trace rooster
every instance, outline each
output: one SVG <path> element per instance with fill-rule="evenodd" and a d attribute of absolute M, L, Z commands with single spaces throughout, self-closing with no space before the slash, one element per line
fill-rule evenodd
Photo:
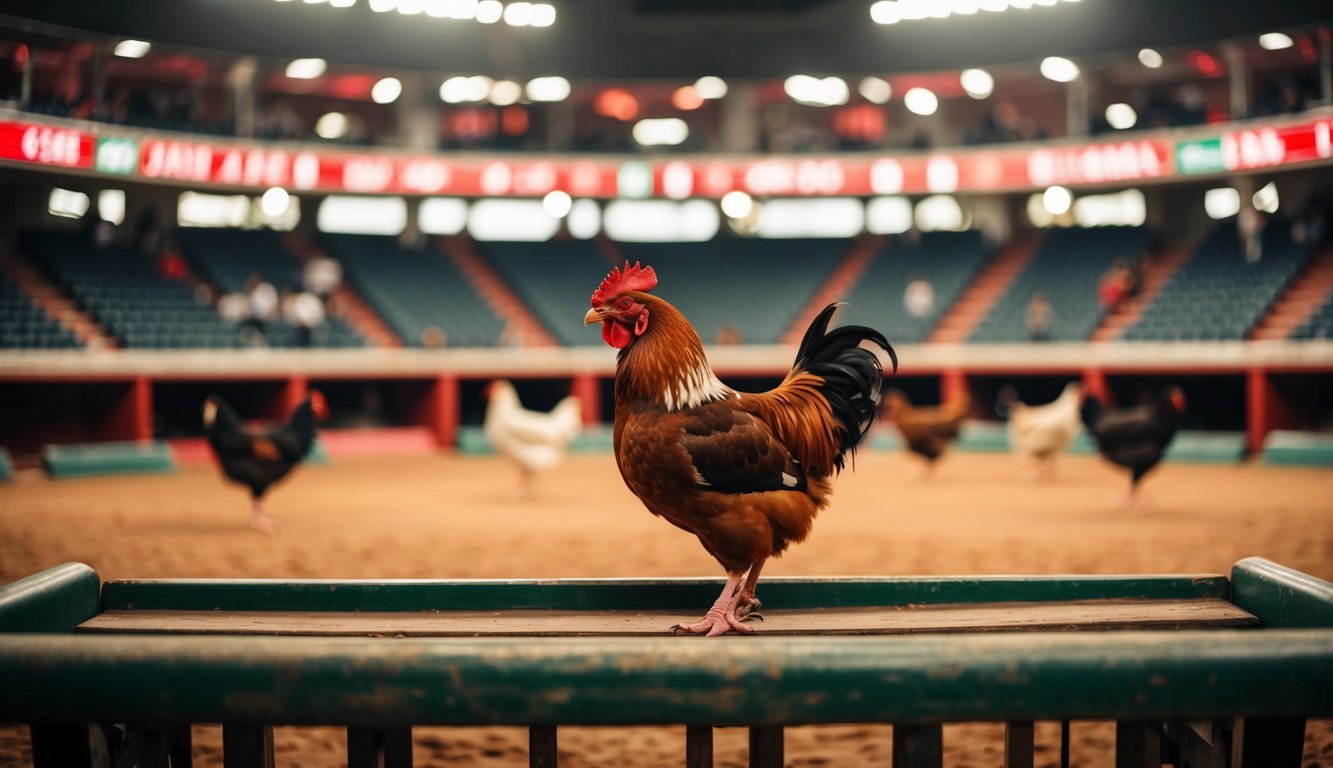
<path fill-rule="evenodd" d="M 1056 457 L 1067 448 L 1082 428 L 1080 412 L 1084 388 L 1077 382 L 1070 382 L 1056 400 L 1043 405 L 1027 405 L 1021 402 L 1014 402 L 1010 408 L 1008 428 L 1011 447 L 1017 452 L 1034 459 L 1037 464 L 1036 480 L 1047 481 L 1053 478 Z"/>
<path fill-rule="evenodd" d="M 1152 403 L 1135 407 L 1116 409 L 1106 408 L 1097 398 L 1090 395 L 1085 396 L 1081 409 L 1081 418 L 1094 438 L 1102 455 L 1113 463 L 1130 470 L 1130 491 L 1123 505 L 1130 508 L 1140 508 L 1144 505 L 1139 490 L 1141 480 L 1162 458 L 1177 429 L 1178 420 L 1185 407 L 1184 395 L 1178 387 L 1171 387 L 1159 394 Z"/>
<path fill-rule="evenodd" d="M 327 420 L 329 414 L 324 395 L 314 389 L 294 410 L 287 424 L 247 425 L 229 405 L 218 396 L 211 394 L 204 402 L 203 419 L 209 444 L 227 478 L 250 489 L 252 500 L 252 525 L 265 533 L 276 533 L 281 526 L 263 510 L 262 500 L 269 487 L 289 474 L 310 452 L 316 436 L 316 422 Z"/>
<path fill-rule="evenodd" d="M 524 409 L 512 384 L 504 380 L 495 380 L 485 389 L 488 402 L 484 425 L 486 437 L 499 453 L 514 463 L 520 469 L 521 481 L 520 495 L 529 498 L 535 494 L 535 480 L 538 473 L 554 466 L 561 461 L 570 442 L 580 432 L 582 424 L 582 403 L 578 398 L 570 396 L 562 399 L 549 414 Z"/>
<path fill-rule="evenodd" d="M 755 588 L 764 563 L 807 537 L 817 512 L 828 504 L 833 478 L 864 436 L 878 411 L 883 373 L 879 356 L 861 343 L 865 341 L 884 350 L 897 368 L 895 351 L 880 332 L 857 325 L 828 330 L 836 304 L 827 306 L 812 322 L 799 347 L 794 366 L 777 388 L 763 393 L 741 393 L 723 384 L 710 368 L 699 335 L 683 315 L 667 301 L 649 294 L 658 282 L 653 268 L 627 265 L 613 270 L 593 294 L 585 324 L 601 324 L 603 340 L 618 350 L 615 383 L 614 452 L 623 480 L 651 513 L 696 536 L 728 574 L 723 592 L 699 623 L 674 625 L 671 630 L 710 636 L 754 631 L 742 621 L 759 616 Z"/>
<path fill-rule="evenodd" d="M 966 393 L 961 393 L 937 407 L 913 406 L 904 393 L 895 389 L 888 394 L 887 416 L 895 422 L 909 450 L 926 460 L 919 480 L 927 480 L 933 475 L 936 462 L 959 434 L 961 423 L 970 411 L 971 400 Z"/>

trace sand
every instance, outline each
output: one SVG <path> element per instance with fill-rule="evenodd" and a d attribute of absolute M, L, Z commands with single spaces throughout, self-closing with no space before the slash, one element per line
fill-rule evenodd
<path fill-rule="evenodd" d="M 538 500 L 514 500 L 515 471 L 501 460 L 447 455 L 338 461 L 304 468 L 270 495 L 269 510 L 284 523 L 281 535 L 266 536 L 249 529 L 246 493 L 223 483 L 211 467 L 189 467 L 171 476 L 52 481 L 28 476 L 0 490 L 0 582 L 68 561 L 88 562 L 106 579 L 135 577 L 510 578 L 715 576 L 721 570 L 693 539 L 648 514 L 624 488 L 610 455 L 575 456 L 542 480 Z M 766 575 L 882 575 L 1227 572 L 1237 559 L 1255 554 L 1333 580 L 1333 472 L 1246 466 L 1170 464 L 1148 478 L 1149 508 L 1132 512 L 1111 508 L 1123 491 L 1123 476 L 1095 457 L 1064 457 L 1054 484 L 1032 486 L 1019 459 L 1005 455 L 949 455 L 932 481 L 915 485 L 916 464 L 905 455 L 864 453 L 838 483 L 832 507 L 821 515 L 809 540 L 766 568 Z M 683 762 L 684 728 L 561 728 L 561 766 L 677 766 Z M 463 729 L 421 728 L 414 730 L 416 765 L 526 766 L 526 731 L 512 728 Z M 787 764 L 799 766 L 889 764 L 890 727 L 860 726 L 789 728 L 786 739 Z M 345 735 L 336 728 L 279 728 L 276 738 L 279 766 L 345 765 Z M 947 726 L 945 738 L 948 765 L 1000 765 L 1000 725 Z M 1074 724 L 1074 764 L 1110 767 L 1114 730 L 1108 722 Z M 1333 724 L 1320 721 L 1308 728 L 1305 765 L 1333 766 Z M 746 731 L 723 728 L 715 737 L 717 766 L 745 765 Z M 26 728 L 0 729 L 0 765 L 28 766 Z M 195 765 L 220 766 L 220 730 L 196 727 Z M 1058 725 L 1038 725 L 1038 764 L 1052 766 L 1058 755 Z"/>

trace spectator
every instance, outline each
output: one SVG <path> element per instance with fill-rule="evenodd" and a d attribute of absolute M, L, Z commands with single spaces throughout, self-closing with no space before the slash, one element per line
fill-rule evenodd
<path fill-rule="evenodd" d="M 721 346 L 733 346 L 740 345 L 743 341 L 743 334 L 740 328 L 733 324 L 729 323 L 723 325 L 719 330 L 717 336 L 717 344 Z"/>
<path fill-rule="evenodd" d="M 160 273 L 171 280 L 184 280 L 188 274 L 188 269 L 178 244 L 174 238 L 169 238 L 167 243 L 162 248 L 157 258 L 157 265 Z"/>
<path fill-rule="evenodd" d="M 430 325 L 422 330 L 419 341 L 422 347 L 428 349 L 443 349 L 447 344 L 447 337 L 444 331 L 436 325 Z"/>
<path fill-rule="evenodd" d="M 1130 273 L 1127 265 L 1121 259 L 1117 259 L 1106 273 L 1100 278 L 1097 290 L 1097 295 L 1104 310 L 1108 312 L 1114 312 L 1119 309 L 1127 297 L 1130 280 Z"/>
<path fill-rule="evenodd" d="M 278 318 L 279 300 L 277 291 L 272 284 L 264 280 L 258 273 L 250 275 L 246 283 L 246 291 L 250 304 L 250 316 L 247 321 L 249 326 L 257 332 L 259 342 L 266 343 L 266 325 Z"/>
<path fill-rule="evenodd" d="M 315 295 L 322 301 L 326 302 L 340 285 L 343 278 L 343 271 L 339 262 L 325 254 L 320 254 L 307 262 L 303 270 L 302 280 L 305 290 Z"/>
<path fill-rule="evenodd" d="M 1026 321 L 1030 340 L 1034 342 L 1048 341 L 1050 337 L 1050 329 L 1053 316 L 1053 309 L 1043 293 L 1038 292 L 1033 297 L 1027 310 Z"/>
<path fill-rule="evenodd" d="M 919 272 L 913 274 L 905 289 L 903 299 L 904 308 L 908 315 L 913 318 L 923 320 L 929 317 L 933 311 L 934 298 L 933 285 Z"/>
<path fill-rule="evenodd" d="M 1264 215 L 1251 206 L 1243 205 L 1237 217 L 1237 225 L 1244 249 L 1246 260 L 1251 263 L 1258 262 L 1262 256 L 1262 236 L 1266 221 Z"/>
<path fill-rule="evenodd" d="M 309 348 L 315 345 L 315 338 L 325 322 L 324 304 L 314 293 L 307 291 L 291 293 L 284 304 L 285 320 L 296 328 L 296 342 L 298 347 Z"/>

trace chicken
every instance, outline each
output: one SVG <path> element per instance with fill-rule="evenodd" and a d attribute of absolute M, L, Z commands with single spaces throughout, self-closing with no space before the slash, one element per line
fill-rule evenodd
<path fill-rule="evenodd" d="M 1010 406 L 1008 428 L 1010 443 L 1013 450 L 1036 461 L 1037 468 L 1036 479 L 1046 481 L 1053 478 L 1056 457 L 1066 449 L 1082 429 L 1081 410 L 1083 387 L 1079 382 L 1070 382 L 1055 400 L 1043 405 L 1029 405 L 1016 401 Z"/>
<path fill-rule="evenodd" d="M 753 632 L 742 620 L 759 616 L 755 587 L 765 562 L 808 536 L 816 513 L 828 504 L 834 476 L 864 436 L 879 409 L 883 373 L 878 353 L 860 345 L 866 342 L 885 351 L 897 369 L 895 352 L 881 333 L 865 327 L 849 326 L 827 330 L 837 304 L 827 306 L 813 321 L 800 344 L 793 367 L 776 389 L 762 393 L 743 393 L 726 386 L 710 369 L 700 337 L 683 315 L 669 303 L 648 293 L 658 282 L 653 268 L 627 265 L 613 270 L 593 294 L 585 324 L 601 324 L 603 340 L 618 351 L 615 381 L 614 451 L 623 480 L 651 513 L 695 536 L 726 571 L 728 580 L 720 596 L 700 622 L 673 626 L 672 630 L 715 637 L 730 631 Z"/>
<path fill-rule="evenodd" d="M 558 464 L 564 457 L 568 444 L 580 432 L 582 424 L 582 402 L 574 396 L 563 398 L 550 413 L 537 412 L 524 409 L 512 384 L 504 380 L 495 380 L 485 389 L 488 401 L 484 426 L 485 434 L 494 448 L 518 467 L 521 478 L 521 495 L 528 498 L 534 495 L 536 474 Z"/>
<path fill-rule="evenodd" d="M 1131 471 L 1130 491 L 1124 505 L 1135 508 L 1143 506 L 1139 490 L 1140 481 L 1161 459 L 1177 428 L 1177 422 L 1185 407 L 1185 400 L 1180 388 L 1172 387 L 1159 394 L 1155 401 L 1147 405 L 1118 409 L 1108 409 L 1096 398 L 1090 395 L 1085 396 L 1081 409 L 1081 418 L 1093 436 L 1102 455 L 1110 461 Z"/>
<path fill-rule="evenodd" d="M 252 525 L 263 532 L 276 533 L 280 526 L 277 521 L 265 513 L 261 502 L 269 487 L 286 476 L 306 458 L 314 443 L 316 422 L 327 420 L 329 414 L 326 401 L 319 391 L 313 390 L 294 410 L 286 424 L 247 425 L 228 404 L 216 395 L 210 395 L 204 403 L 203 418 L 209 444 L 227 478 L 250 489 L 252 500 Z"/>
<path fill-rule="evenodd" d="M 933 475 L 936 462 L 959 433 L 961 422 L 970 412 L 971 401 L 967 394 L 961 393 L 937 407 L 913 407 L 905 394 L 897 390 L 888 392 L 887 417 L 895 422 L 910 451 L 926 459 L 921 478 L 925 480 Z"/>

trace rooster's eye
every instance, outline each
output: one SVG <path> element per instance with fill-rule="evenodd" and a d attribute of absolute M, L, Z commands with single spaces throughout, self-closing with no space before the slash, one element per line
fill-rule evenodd
<path fill-rule="evenodd" d="M 618 306 L 622 309 L 627 309 L 631 306 L 632 302 L 629 297 L 622 297 L 618 302 Z"/>

